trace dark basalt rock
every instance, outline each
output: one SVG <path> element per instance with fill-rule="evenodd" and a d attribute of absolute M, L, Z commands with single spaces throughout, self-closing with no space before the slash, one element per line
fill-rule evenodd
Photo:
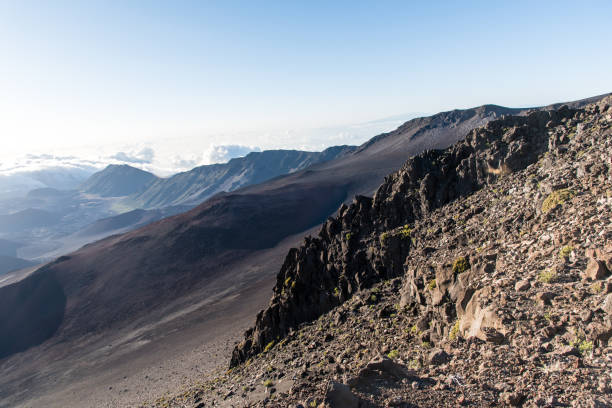
<path fill-rule="evenodd" d="M 404 274 L 404 263 L 411 250 L 410 224 L 444 205 L 474 192 L 506 175 L 523 169 L 535 162 L 548 150 L 561 148 L 565 140 L 549 139 L 548 130 L 578 112 L 564 106 L 555 111 L 537 111 L 526 116 L 516 117 L 508 116 L 471 131 L 464 140 L 445 150 L 430 150 L 409 159 L 399 171 L 387 177 L 372 198 L 357 196 L 350 206 L 341 205 L 337 217 L 328 219 L 316 238 L 307 237 L 300 248 L 290 250 L 279 273 L 269 307 L 257 315 L 255 326 L 245 333 L 245 340 L 234 349 L 230 366 L 236 366 L 264 349 L 266 345 L 283 337 L 302 323 L 311 321 L 345 301 L 357 292 L 377 282 Z M 460 279 L 449 270 L 435 272 L 444 283 L 436 292 L 440 307 L 436 312 L 445 322 L 456 318 L 456 312 L 441 300 L 445 297 L 451 297 L 465 307 L 469 301 L 473 291 L 466 282 L 467 274 Z M 424 304 L 419 295 L 426 283 L 413 278 L 413 296 L 405 295 L 402 304 Z M 479 272 L 486 273 L 495 265 L 484 260 Z M 442 336 L 441 327 L 433 327 L 432 336 Z M 448 271 L 452 276 L 441 276 Z"/>

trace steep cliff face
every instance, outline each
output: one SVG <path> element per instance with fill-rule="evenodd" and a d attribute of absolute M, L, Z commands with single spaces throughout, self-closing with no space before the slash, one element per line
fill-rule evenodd
<path fill-rule="evenodd" d="M 564 106 L 553 111 L 537 111 L 522 117 L 506 116 L 471 131 L 464 140 L 448 149 L 427 151 L 408 160 L 400 170 L 385 179 L 373 198 L 357 197 L 350 206 L 341 206 L 336 218 L 331 218 L 324 224 L 316 238 L 307 238 L 301 247 L 290 251 L 279 273 L 270 306 L 257 315 L 255 326 L 245 333 L 245 340 L 235 348 L 230 365 L 235 366 L 264 350 L 266 346 L 284 337 L 302 323 L 310 321 L 349 299 L 353 294 L 377 282 L 402 275 L 406 258 L 410 254 L 412 245 L 410 225 L 428 216 L 433 211 L 461 197 L 465 197 L 504 176 L 519 171 L 534 163 L 549 151 L 563 151 L 570 135 L 553 131 L 559 124 L 570 128 L 579 122 L 582 112 Z"/>

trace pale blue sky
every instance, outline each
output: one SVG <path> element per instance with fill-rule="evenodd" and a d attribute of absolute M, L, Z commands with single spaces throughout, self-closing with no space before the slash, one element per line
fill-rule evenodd
<path fill-rule="evenodd" d="M 0 0 L 0 133 L 5 151 L 21 153 L 43 148 L 71 148 L 116 143 L 150 144 L 157 140 L 201 141 L 200 150 L 207 144 L 245 144 L 267 148 L 292 146 L 291 130 L 357 123 L 404 113 L 437 111 L 494 103 L 509 106 L 530 106 L 581 98 L 612 91 L 612 1 L 515 1 L 509 2 L 309 1 L 305 2 L 283 1 L 57 1 Z"/>

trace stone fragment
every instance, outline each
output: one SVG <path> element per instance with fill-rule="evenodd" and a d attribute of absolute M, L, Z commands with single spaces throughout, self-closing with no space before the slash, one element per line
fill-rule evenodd
<path fill-rule="evenodd" d="M 428 356 L 428 360 L 429 364 L 434 365 L 439 365 L 444 364 L 448 361 L 450 357 L 447 352 L 441 349 L 435 349 L 430 352 Z"/>
<path fill-rule="evenodd" d="M 504 403 L 509 405 L 512 406 L 520 406 L 523 401 L 525 397 L 524 395 L 518 392 L 506 392 L 501 394 L 501 398 Z"/>
<path fill-rule="evenodd" d="M 521 280 L 515 283 L 515 290 L 518 292 L 525 291 L 531 288 L 531 283 L 527 280 Z"/>
<path fill-rule="evenodd" d="M 604 262 L 593 258 L 591 258 L 588 263 L 586 269 L 583 274 L 583 280 L 597 280 L 605 278 L 609 273 L 609 272 Z"/>
<path fill-rule="evenodd" d="M 552 293 L 548 292 L 540 292 L 536 294 L 536 300 L 539 304 L 546 305 L 550 305 L 551 301 L 554 296 Z"/>
<path fill-rule="evenodd" d="M 328 386 L 326 393 L 326 400 L 329 404 L 331 408 L 359 408 L 359 400 L 352 392 L 349 386 L 335 381 L 331 381 Z"/>
<path fill-rule="evenodd" d="M 579 357 L 580 355 L 579 351 L 575 347 L 567 345 L 562 347 L 556 351 L 555 352 L 554 354 L 561 356 L 574 356 Z"/>

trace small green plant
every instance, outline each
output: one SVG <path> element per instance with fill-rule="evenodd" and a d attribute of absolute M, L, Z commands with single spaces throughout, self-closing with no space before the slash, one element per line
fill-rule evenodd
<path fill-rule="evenodd" d="M 291 277 L 287 277 L 285 281 L 284 280 L 284 285 L 285 287 L 289 286 L 292 280 Z"/>
<path fill-rule="evenodd" d="M 268 388 L 273 386 L 274 385 L 272 380 L 268 379 L 264 381 L 263 380 L 263 385 Z"/>
<path fill-rule="evenodd" d="M 538 280 L 543 283 L 552 283 L 556 281 L 557 279 L 557 275 L 556 271 L 548 269 L 550 270 L 541 271 L 538 277 Z"/>
<path fill-rule="evenodd" d="M 567 245 L 560 249 L 559 256 L 561 259 L 568 259 L 570 255 L 573 250 L 573 247 L 569 245 Z"/>
<path fill-rule="evenodd" d="M 427 287 L 430 291 L 434 289 L 435 287 L 436 289 L 436 281 L 437 280 L 434 279 L 430 280 L 427 286 Z"/>
<path fill-rule="evenodd" d="M 587 355 L 591 353 L 593 349 L 593 342 L 591 341 L 582 340 L 578 345 L 578 349 L 582 356 L 583 355 Z"/>
<path fill-rule="evenodd" d="M 399 351 L 395 349 L 391 351 L 386 355 L 391 359 L 397 359 L 395 358 L 399 357 Z"/>
<path fill-rule="evenodd" d="M 594 294 L 599 294 L 603 290 L 603 286 L 602 282 L 598 282 L 600 281 L 592 283 L 589 288 L 591 293 Z"/>
<path fill-rule="evenodd" d="M 421 368 L 421 365 L 419 360 L 415 358 L 416 359 L 412 359 L 408 364 L 408 368 L 415 370 L 417 370 Z"/>
<path fill-rule="evenodd" d="M 315 408 L 317 407 L 317 401 L 316 399 L 312 401 L 311 401 L 309 405 L 310 407 Z"/>
<path fill-rule="evenodd" d="M 575 193 L 569 189 L 562 189 L 553 192 L 543 201 L 541 209 L 544 214 L 548 213 L 554 209 L 558 206 L 563 204 L 570 199 L 575 196 Z"/>
<path fill-rule="evenodd" d="M 463 257 L 458 257 L 454 262 L 452 267 L 453 273 L 457 274 L 461 273 L 469 269 L 470 267 L 469 261 L 465 257 L 461 256 Z"/>
<path fill-rule="evenodd" d="M 334 290 L 334 295 L 337 297 L 341 296 L 340 295 L 340 291 L 338 287 L 335 287 Z"/>
<path fill-rule="evenodd" d="M 403 239 L 408 239 L 410 236 L 412 232 L 412 231 L 408 224 L 406 224 L 401 228 L 399 232 L 399 236 Z"/>
<path fill-rule="evenodd" d="M 421 334 L 421 333 L 417 326 L 415 325 L 413 325 L 410 330 L 410 333 L 413 335 L 417 336 Z"/>
<path fill-rule="evenodd" d="M 374 303 L 377 301 L 377 296 L 373 294 L 370 296 L 370 300 L 373 304 Z"/>
<path fill-rule="evenodd" d="M 432 347 L 431 343 L 427 341 L 423 341 L 421 344 L 422 347 L 426 349 L 432 348 Z"/>
<path fill-rule="evenodd" d="M 389 235 L 389 232 L 383 232 L 380 236 L 380 241 L 382 245 L 385 245 L 385 243 Z"/>
<path fill-rule="evenodd" d="M 593 341 L 587 341 L 584 333 L 579 333 L 574 331 L 575 336 L 574 340 L 570 341 L 570 345 L 577 348 L 581 355 L 586 355 L 591 353 L 593 349 Z"/>
<path fill-rule="evenodd" d="M 551 322 L 552 318 L 552 316 L 550 312 L 548 311 L 544 313 L 544 318 L 549 322 Z"/>
<path fill-rule="evenodd" d="M 273 339 L 272 341 L 268 343 L 265 347 L 263 352 L 265 353 L 267 352 L 274 346 L 275 342 Z"/>
<path fill-rule="evenodd" d="M 350 232 L 348 233 L 346 233 L 345 238 L 346 241 L 349 241 L 351 239 L 352 235 Z"/>
<path fill-rule="evenodd" d="M 449 338 L 452 342 L 453 341 L 458 338 L 460 326 L 460 324 L 459 320 L 457 320 L 451 329 L 449 333 Z"/>

